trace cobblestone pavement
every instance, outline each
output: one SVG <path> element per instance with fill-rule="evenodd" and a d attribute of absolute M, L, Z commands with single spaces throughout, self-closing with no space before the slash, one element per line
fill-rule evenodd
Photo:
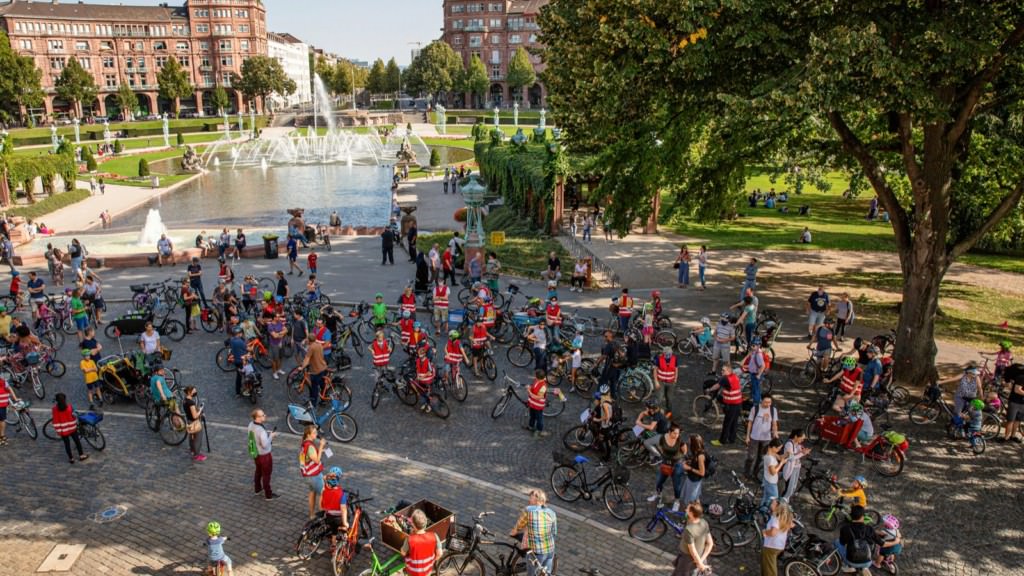
<path fill-rule="evenodd" d="M 11 445 L 0 450 L 7 497 L 0 506 L 0 539 L 14 560 L 0 564 L 0 574 L 24 574 L 35 569 L 50 542 L 78 542 L 90 545 L 73 574 L 194 573 L 202 560 L 201 529 L 208 518 L 217 517 L 231 537 L 228 550 L 242 566 L 241 574 L 327 573 L 325 560 L 299 566 L 290 551 L 304 516 L 303 492 L 294 465 L 295 437 L 278 443 L 275 481 L 285 498 L 273 503 L 251 501 L 245 493 L 250 478 L 243 433 L 229 426 L 246 424 L 251 405 L 232 396 L 233 376 L 216 370 L 213 359 L 221 338 L 199 333 L 175 345 L 172 365 L 182 370 L 186 383 L 197 385 L 208 407 L 213 453 L 206 463 L 190 464 L 185 447 L 167 448 L 145 428 L 138 408 L 128 405 L 111 406 L 103 426 L 108 435 L 108 449 L 92 460 L 69 469 L 58 443 L 13 434 Z M 496 509 L 493 526 L 505 531 L 528 486 L 548 487 L 552 449 L 562 449 L 560 436 L 574 424 L 586 401 L 572 394 L 564 415 L 547 421 L 553 436 L 543 440 L 530 440 L 520 428 L 517 405 L 498 421 L 488 416 L 499 392 L 497 385 L 473 382 L 467 403 L 455 406 L 449 421 L 425 416 L 387 397 L 377 411 L 369 410 L 369 374 L 359 359 L 348 377 L 355 396 L 352 410 L 361 430 L 352 446 L 335 446 L 334 462 L 350 471 L 349 484 L 375 497 L 382 508 L 399 498 L 427 497 L 451 506 L 463 519 L 481 509 Z M 860 472 L 869 476 L 871 508 L 897 514 L 903 521 L 909 550 L 900 565 L 904 574 L 1019 574 L 1024 558 L 1023 500 L 1020 494 L 1022 454 L 1019 446 L 992 444 L 982 457 L 972 457 L 964 446 L 944 440 L 935 428 L 911 428 L 903 412 L 893 416 L 892 425 L 914 437 L 906 470 L 896 479 L 881 478 L 850 453 L 825 455 L 844 480 Z M 559 550 L 566 568 L 599 566 L 609 574 L 668 574 L 668 557 L 627 539 L 627 523 L 614 521 L 597 502 L 557 503 L 563 511 Z M 411 266 L 379 267 L 374 239 L 345 241 L 321 258 L 321 273 L 331 294 L 355 301 L 383 289 L 391 301 L 411 273 Z M 776 394 L 780 401 L 782 430 L 803 426 L 812 395 L 791 389 L 779 373 Z M 77 407 L 85 403 L 72 336 L 60 356 L 70 367 L 64 379 L 47 379 L 48 399 L 57 391 L 67 391 Z M 108 299 L 126 296 L 128 283 L 165 276 L 169 270 L 144 269 L 104 272 Z M 680 379 L 675 406 L 688 407 L 708 367 L 688 362 Z M 715 562 L 721 575 L 757 571 L 755 551 L 749 546 Z M 284 430 L 285 398 L 280 385 L 268 378 L 263 404 L 273 424 Z M 644 500 L 653 490 L 654 471 L 636 470 L 630 482 L 639 501 L 637 516 L 653 513 Z M 705 495 L 727 488 L 726 470 L 742 468 L 741 449 L 723 449 L 719 486 L 709 483 Z M 88 517 L 111 504 L 127 506 L 129 515 L 116 523 L 94 524 Z M 564 307 L 587 306 L 603 319 L 602 294 L 580 299 L 567 293 Z M 259 260 L 243 262 L 237 272 L 266 275 L 282 263 Z M 684 433 L 701 432 L 714 439 L 718 431 L 700 430 L 691 416 L 680 409 Z M 815 509 L 803 499 L 797 507 L 809 524 Z M 656 544 L 667 554 L 678 542 L 667 536 Z M 526 371 L 511 369 L 513 376 L 526 380 Z M 524 283 L 527 293 L 541 291 L 536 285 Z M 113 313 L 126 309 L 124 304 L 110 304 Z M 102 340 L 108 353 L 118 344 Z M 40 425 L 49 416 L 36 413 Z"/>

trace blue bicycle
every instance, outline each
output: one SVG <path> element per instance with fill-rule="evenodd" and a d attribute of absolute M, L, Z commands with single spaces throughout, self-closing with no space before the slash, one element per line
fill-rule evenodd
<path fill-rule="evenodd" d="M 318 414 L 317 409 L 312 403 L 307 401 L 306 405 L 289 404 L 286 420 L 287 426 L 292 433 L 301 435 L 306 425 L 315 425 L 320 433 L 324 427 L 329 429 L 332 436 L 338 441 L 344 443 L 351 442 L 356 437 L 358 430 L 357 424 L 354 418 L 346 412 L 349 404 L 337 398 L 330 398 L 330 408 Z"/>
<path fill-rule="evenodd" d="M 686 526 L 686 513 L 684 509 L 674 513 L 669 507 L 659 507 L 655 514 L 648 518 L 640 518 L 632 522 L 628 529 L 630 536 L 644 542 L 652 542 L 658 539 L 666 533 L 666 529 L 670 527 L 677 536 L 681 536 Z M 732 539 L 728 533 L 721 525 L 711 525 L 711 532 L 714 544 L 711 555 L 716 557 L 723 556 L 731 552 L 734 546 Z"/>

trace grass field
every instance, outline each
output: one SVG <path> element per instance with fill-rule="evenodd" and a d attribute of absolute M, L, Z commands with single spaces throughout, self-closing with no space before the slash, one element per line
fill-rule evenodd
<path fill-rule="evenodd" d="M 124 122 L 113 122 L 109 124 L 110 131 L 116 131 L 126 129 L 157 129 L 162 128 L 162 119 L 152 121 Z M 182 127 L 197 128 L 201 129 L 206 123 L 219 123 L 223 119 L 212 117 L 204 118 L 170 119 L 168 123 L 171 129 Z M 48 136 L 52 133 L 49 127 L 42 128 L 18 128 L 9 130 L 14 139 Z M 102 124 L 82 124 L 80 128 L 81 133 L 93 131 L 102 132 L 104 128 Z M 74 129 L 72 125 L 58 127 L 57 133 L 73 139 Z M 232 115 L 230 121 L 237 122 L 237 115 Z M 249 117 L 245 115 L 244 122 L 248 125 Z M 261 117 L 257 117 L 258 126 Z"/>
<path fill-rule="evenodd" d="M 125 150 L 134 150 L 153 147 L 163 147 L 163 136 L 144 137 L 120 140 Z M 193 145 L 214 142 L 223 137 L 223 133 L 197 133 L 184 135 L 185 143 Z M 48 155 L 51 149 L 49 146 L 38 146 L 29 148 L 17 148 L 14 152 L 14 157 L 26 157 Z M 170 139 L 172 147 L 176 145 L 177 140 L 175 135 L 171 135 Z M 99 142 L 85 141 L 83 142 L 94 146 Z"/>
<path fill-rule="evenodd" d="M 843 198 L 842 194 L 848 187 L 849 177 L 840 173 L 832 173 L 827 177 L 832 189 L 824 191 L 812 186 L 806 186 L 801 195 L 791 194 L 787 204 L 779 204 L 775 210 L 764 209 L 762 202 L 755 208 L 750 208 L 744 201 L 735 220 L 713 224 L 700 223 L 676 216 L 667 224 L 674 232 L 693 238 L 695 242 L 712 244 L 716 249 L 735 249 L 840 250 L 894 252 L 896 248 L 891 226 L 886 222 L 866 220 L 868 206 L 873 194 L 869 193 L 850 199 Z M 961 260 L 976 265 L 1024 274 L 1024 258 L 1012 255 L 970 253 Z M 777 192 L 790 189 L 781 179 L 772 184 L 768 175 L 760 174 L 749 178 L 746 185 L 747 193 L 756 189 L 767 191 L 774 187 Z M 805 226 L 811 231 L 813 241 L 810 245 L 796 243 Z M 811 207 L 809 216 L 799 216 L 799 208 L 804 205 Z M 777 208 L 788 204 L 789 212 L 783 214 Z M 667 204 L 673 199 L 663 197 Z"/>

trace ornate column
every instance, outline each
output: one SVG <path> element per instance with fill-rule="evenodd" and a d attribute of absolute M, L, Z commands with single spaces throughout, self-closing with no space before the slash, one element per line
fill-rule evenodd
<path fill-rule="evenodd" d="M 464 250 L 465 254 L 465 272 L 469 274 L 469 265 L 472 259 L 481 256 L 481 271 L 483 267 L 482 253 L 485 245 L 485 232 L 483 224 L 483 217 L 482 208 L 485 189 L 477 180 L 475 176 L 471 176 L 469 182 L 460 189 L 466 206 L 466 226 Z"/>

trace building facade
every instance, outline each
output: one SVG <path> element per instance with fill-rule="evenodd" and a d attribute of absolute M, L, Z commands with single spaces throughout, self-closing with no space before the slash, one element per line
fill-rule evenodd
<path fill-rule="evenodd" d="M 280 95 L 275 93 L 270 96 L 268 105 L 274 110 L 305 104 L 312 101 L 310 68 L 310 46 L 290 34 L 281 34 L 269 32 L 267 44 L 269 57 L 277 60 L 281 65 L 286 75 L 296 83 L 296 91 L 290 95 Z"/>
<path fill-rule="evenodd" d="M 0 6 L 0 27 L 6 32 L 15 51 L 35 59 L 37 67 L 43 72 L 41 82 L 46 95 L 43 109 L 26 111 L 37 117 L 60 118 L 76 114 L 70 104 L 56 95 L 54 86 L 67 62 L 73 58 L 95 77 L 99 95 L 93 103 L 82 103 L 83 116 L 124 117 L 128 114 L 118 108 L 116 93 L 122 84 L 130 86 L 139 98 L 138 112 L 147 115 L 174 111 L 174 103 L 159 97 L 157 73 L 170 58 L 176 58 L 187 73 L 195 89 L 194 96 L 179 100 L 180 112 L 186 115 L 217 115 L 211 103 L 213 90 L 218 86 L 224 86 L 230 97 L 229 112 L 245 109 L 242 93 L 231 88 L 232 76 L 240 73 L 242 62 L 250 56 L 267 54 L 266 14 L 261 0 L 188 0 L 182 7 L 109 5 L 13 0 Z"/>
<path fill-rule="evenodd" d="M 549 0 L 443 0 L 444 17 L 443 40 L 449 44 L 468 66 L 473 55 L 478 56 L 487 68 L 490 85 L 485 101 L 471 102 L 470 95 L 465 95 L 465 105 L 482 105 L 488 108 L 495 106 L 507 107 L 517 100 L 525 107 L 538 108 L 545 106 L 547 90 L 539 80 L 533 85 L 512 93 L 506 81 L 508 63 L 519 47 L 531 48 L 538 46 L 539 27 L 536 20 L 542 7 L 547 4 Z M 539 56 L 530 56 L 536 72 L 540 73 L 545 67 Z"/>

